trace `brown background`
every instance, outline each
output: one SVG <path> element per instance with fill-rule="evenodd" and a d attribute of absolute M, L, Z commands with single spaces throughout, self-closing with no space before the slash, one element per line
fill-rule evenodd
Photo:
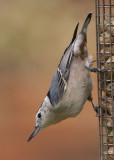
<path fill-rule="evenodd" d="M 35 115 L 49 88 L 50 82 L 56 69 L 64 50 L 71 40 L 73 32 L 77 22 L 80 22 L 79 31 L 89 11 L 93 11 L 93 15 L 91 23 L 88 29 L 88 47 L 89 53 L 93 55 L 93 59 L 96 59 L 95 22 L 95 7 L 94 0 L 15 0 L 5 0 L 0 2 L 0 160 L 98 160 L 99 152 L 98 119 L 94 116 L 96 115 L 92 108 L 90 102 L 86 102 L 83 110 L 78 117 L 66 120 L 56 125 L 51 126 L 41 131 L 33 140 L 28 143 L 27 140 L 34 128 L 34 123 Z M 97 86 L 96 75 L 92 74 L 94 81 L 93 97 L 96 105 L 97 103 Z"/>

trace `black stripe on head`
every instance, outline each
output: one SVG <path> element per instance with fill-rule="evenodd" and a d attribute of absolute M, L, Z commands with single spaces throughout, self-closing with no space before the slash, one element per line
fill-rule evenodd
<path fill-rule="evenodd" d="M 50 93 L 50 89 L 47 94 L 48 99 L 49 98 L 51 105 L 52 105 L 51 97 Z"/>

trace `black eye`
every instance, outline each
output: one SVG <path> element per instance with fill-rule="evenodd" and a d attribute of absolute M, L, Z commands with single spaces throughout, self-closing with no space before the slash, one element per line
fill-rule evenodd
<path fill-rule="evenodd" d="M 38 116 L 38 118 L 41 118 L 41 113 L 39 113 Z"/>

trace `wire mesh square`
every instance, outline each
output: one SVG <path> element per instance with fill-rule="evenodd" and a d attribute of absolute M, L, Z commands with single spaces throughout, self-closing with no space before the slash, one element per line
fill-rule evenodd
<path fill-rule="evenodd" d="M 101 69 L 103 71 L 98 74 L 97 78 L 98 82 L 98 94 L 99 114 L 99 126 L 100 146 L 100 160 L 114 160 L 114 0 L 96 0 L 96 34 L 97 54 L 97 67 Z"/>

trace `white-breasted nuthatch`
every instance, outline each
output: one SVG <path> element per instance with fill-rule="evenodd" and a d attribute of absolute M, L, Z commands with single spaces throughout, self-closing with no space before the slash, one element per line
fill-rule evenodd
<path fill-rule="evenodd" d="M 29 141 L 42 129 L 52 124 L 54 124 L 68 118 L 77 116 L 80 113 L 87 99 L 91 101 L 94 108 L 96 110 L 95 106 L 92 100 L 91 92 L 93 87 L 92 80 L 90 73 L 90 72 L 87 67 L 91 66 L 92 60 L 92 56 L 88 55 L 87 44 L 87 36 L 86 34 L 88 25 L 91 19 L 92 13 L 89 13 L 85 21 L 81 31 L 77 36 L 77 32 L 79 24 L 79 22 L 77 25 L 74 32 L 72 40 L 70 44 L 66 49 L 59 64 L 51 83 L 49 91 L 36 115 L 36 120 L 35 129 L 33 133 L 31 135 L 28 140 Z"/>

